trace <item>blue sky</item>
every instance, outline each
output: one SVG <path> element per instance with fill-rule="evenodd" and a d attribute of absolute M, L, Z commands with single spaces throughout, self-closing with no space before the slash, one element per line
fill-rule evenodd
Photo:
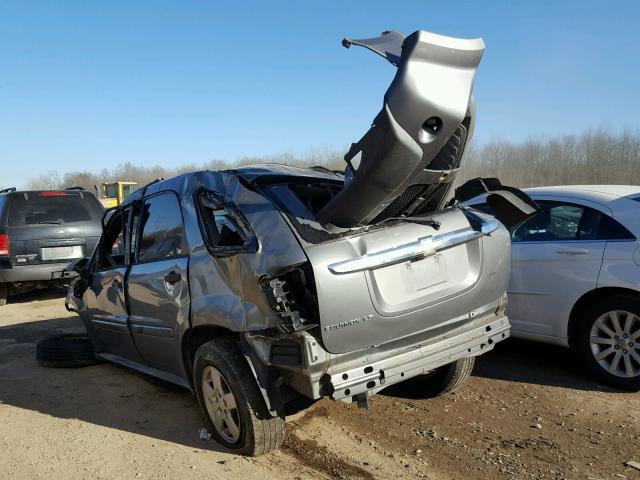
<path fill-rule="evenodd" d="M 28 177 L 50 170 L 98 170 L 128 161 L 145 165 L 178 165 L 287 151 L 302 152 L 322 145 L 343 149 L 362 135 L 381 106 L 382 96 L 394 74 L 394 67 L 360 48 L 343 49 L 339 42 L 345 36 L 360 38 L 378 35 L 383 30 L 396 29 L 408 34 L 418 29 L 462 37 L 484 37 L 487 47 L 474 88 L 478 102 L 476 139 L 481 143 L 495 137 L 518 141 L 531 136 L 577 133 L 589 127 L 638 128 L 640 97 L 640 2 L 551 1 L 469 2 L 308 2 L 124 1 L 3 1 L 0 12 L 0 185 L 24 185 Z"/>

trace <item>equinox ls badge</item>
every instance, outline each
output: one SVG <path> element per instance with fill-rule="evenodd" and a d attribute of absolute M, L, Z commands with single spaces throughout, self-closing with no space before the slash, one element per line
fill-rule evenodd
<path fill-rule="evenodd" d="M 331 331 L 358 324 L 363 323 L 369 320 L 373 317 L 373 314 L 368 314 L 346 321 L 326 326 L 324 328 L 325 331 Z"/>

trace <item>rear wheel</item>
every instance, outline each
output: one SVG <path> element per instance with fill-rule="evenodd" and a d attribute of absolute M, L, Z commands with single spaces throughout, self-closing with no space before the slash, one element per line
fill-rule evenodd
<path fill-rule="evenodd" d="M 580 326 L 577 342 L 578 351 L 589 371 L 604 383 L 617 388 L 635 391 L 640 389 L 640 301 L 633 297 L 620 295 L 607 298 L 594 305 L 588 312 Z"/>
<path fill-rule="evenodd" d="M 6 305 L 8 297 L 8 283 L 0 283 L 0 306 Z"/>
<path fill-rule="evenodd" d="M 201 346 L 196 353 L 194 364 L 194 382 L 199 403 L 207 421 L 208 427 L 217 441 L 226 447 L 244 455 L 257 456 L 276 449 L 283 443 L 285 431 L 284 414 L 272 417 L 267 408 L 254 376 L 246 361 L 231 337 L 223 337 L 208 342 Z"/>
<path fill-rule="evenodd" d="M 475 357 L 467 357 L 438 368 L 428 374 L 415 377 L 407 381 L 403 382 L 403 388 L 417 398 L 431 398 L 436 397 L 454 392 L 458 390 L 470 376 L 475 363 Z"/>

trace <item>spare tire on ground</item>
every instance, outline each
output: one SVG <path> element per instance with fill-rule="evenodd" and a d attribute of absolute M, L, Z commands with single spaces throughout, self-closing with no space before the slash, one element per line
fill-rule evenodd
<path fill-rule="evenodd" d="M 72 368 L 83 367 L 97 364 L 101 362 L 96 356 L 90 340 L 87 334 L 81 333 L 69 333 L 67 334 L 61 334 L 51 335 L 41 339 L 36 342 L 36 359 L 39 364 L 46 367 L 65 368 Z"/>

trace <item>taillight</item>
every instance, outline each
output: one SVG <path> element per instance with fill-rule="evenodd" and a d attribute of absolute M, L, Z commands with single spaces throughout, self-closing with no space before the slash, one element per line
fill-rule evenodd
<path fill-rule="evenodd" d="M 288 333 L 311 329 L 319 324 L 317 300 L 312 270 L 308 264 L 304 264 L 276 278 L 267 278 L 262 283 L 262 288 L 268 302 L 275 315 L 281 329 Z"/>
<path fill-rule="evenodd" d="M 0 257 L 8 257 L 10 254 L 9 238 L 8 234 L 4 233 L 5 234 L 0 234 Z"/>

